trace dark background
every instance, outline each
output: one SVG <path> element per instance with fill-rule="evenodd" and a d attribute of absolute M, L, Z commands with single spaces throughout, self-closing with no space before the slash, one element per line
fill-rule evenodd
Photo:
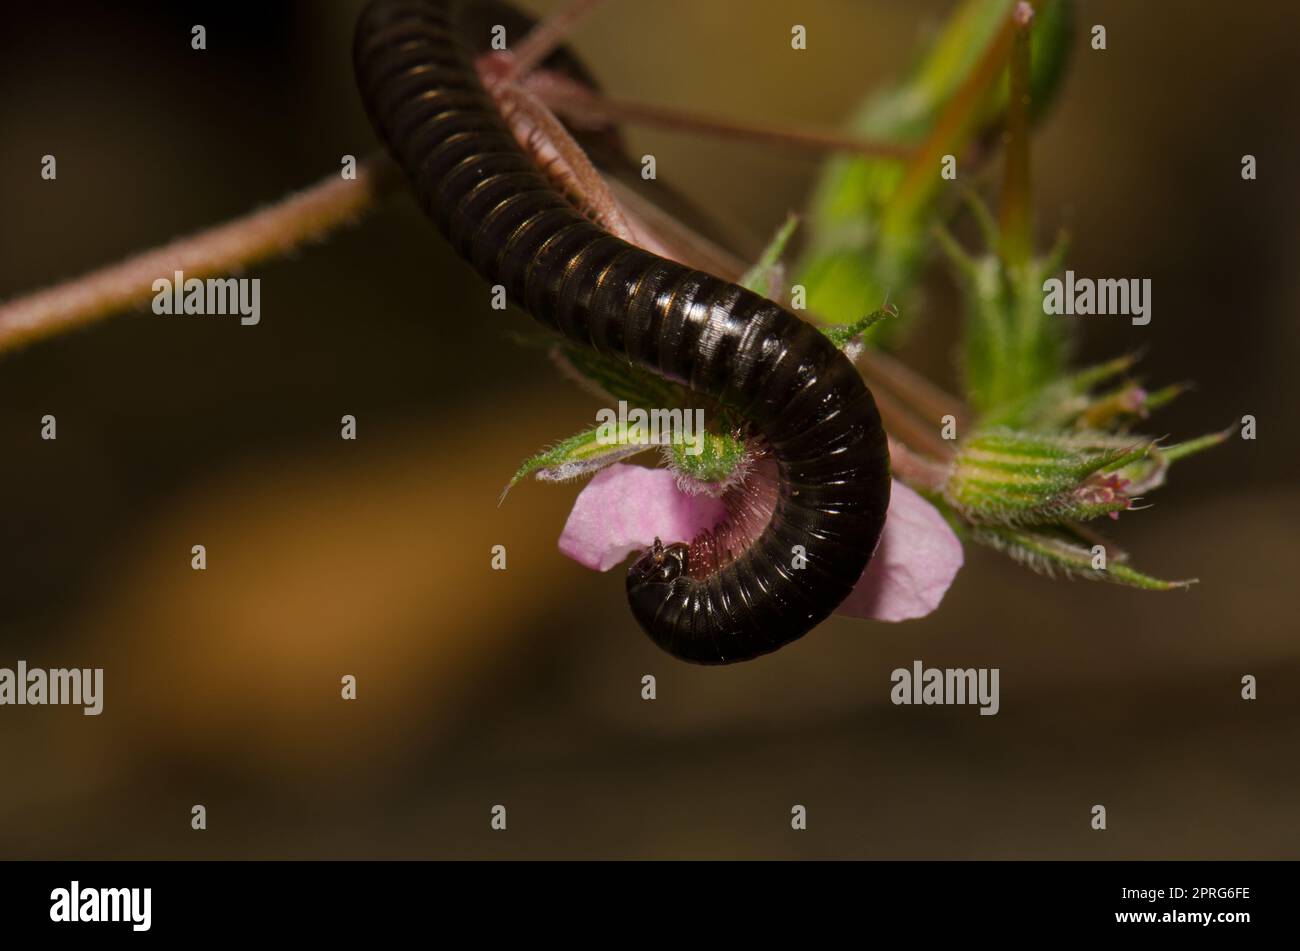
<path fill-rule="evenodd" d="M 404 196 L 326 242 L 251 271 L 262 280 L 262 324 L 128 314 L 0 358 L 0 665 L 106 667 L 105 714 L 93 719 L 70 707 L 0 707 L 0 857 L 1296 857 L 1300 653 L 1296 646 L 1298 258 L 1297 7 L 1283 0 L 1234 4 L 1081 2 L 1073 72 L 1034 146 L 1034 171 L 1043 243 L 1067 226 L 1076 274 L 1152 278 L 1154 319 L 1145 329 L 1117 320 L 1083 321 L 1082 360 L 1144 348 L 1147 379 L 1199 384 L 1148 428 L 1183 439 L 1256 414 L 1260 437 L 1178 466 L 1151 510 L 1123 518 L 1115 533 L 1154 574 L 1202 579 L 1190 592 L 1165 595 L 1041 578 L 977 548 L 935 616 L 896 626 L 836 619 L 785 650 L 749 665 L 705 670 L 671 660 L 640 634 L 625 607 L 620 570 L 597 576 L 560 556 L 554 545 L 578 486 L 522 485 L 497 509 L 498 492 L 523 456 L 589 423 L 597 406 L 503 333 L 530 328 L 523 316 L 489 311 L 485 289 Z M 377 147 L 351 82 L 350 39 L 355 3 L 32 5 L 7 11 L 0 52 L 0 298 L 31 290 L 239 214 L 338 170 L 339 156 Z M 604 87 L 622 97 L 772 121 L 831 123 L 907 63 L 915 44 L 951 5 L 945 2 L 760 2 L 608 2 L 573 38 Z M 633 130 L 634 150 L 656 153 L 660 175 L 761 241 L 807 194 L 816 163 L 793 153 L 675 133 Z M 888 672 L 919 658 L 933 666 L 999 666 L 1003 709 L 892 707 Z M 936 264 L 905 357 L 951 386 L 957 304 L 947 269 Z M 792 60 L 788 29 L 806 24 L 811 49 Z M 491 804 L 508 805 L 509 832 L 489 831 Z M 358 442 L 337 438 L 342 413 L 359 417 Z M 1108 26 L 1108 51 L 1086 47 L 1091 23 Z M 791 804 L 809 807 L 809 831 L 790 831 Z M 58 415 L 58 442 L 38 439 L 42 414 Z M 360 700 L 339 700 L 339 677 L 358 676 Z M 190 831 L 191 804 L 208 806 L 209 831 Z M 491 545 L 508 546 L 508 571 L 488 570 Z M 1109 830 L 1088 829 L 1092 804 L 1108 806 Z M 1240 180 L 1240 156 L 1258 156 L 1259 181 Z M 1259 677 L 1259 701 L 1238 698 L 1244 673 Z M 58 182 L 39 179 L 42 154 L 58 156 Z M 639 699 L 643 674 L 658 676 L 658 701 Z M 188 567 L 194 543 L 208 546 L 208 571 Z M 207 26 L 208 50 L 190 50 L 191 24 Z"/>

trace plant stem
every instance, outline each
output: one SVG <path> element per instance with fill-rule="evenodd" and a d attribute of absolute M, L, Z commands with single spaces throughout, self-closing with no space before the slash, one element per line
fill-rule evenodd
<path fill-rule="evenodd" d="M 1022 0 L 1013 12 L 1015 31 L 1010 64 L 1010 90 L 1007 111 L 1006 148 L 1005 169 L 999 216 L 999 248 L 1003 263 L 1007 268 L 1019 268 L 1029 261 L 1032 254 L 1032 232 L 1029 124 L 1031 60 L 1031 27 L 1034 10 Z"/>
<path fill-rule="evenodd" d="M 590 92 L 579 92 L 578 87 L 561 88 L 557 85 L 550 88 L 533 88 L 550 108 L 572 120 L 603 121 L 619 121 L 683 131 L 688 131 L 787 146 L 817 152 L 842 152 L 870 157 L 904 160 L 914 154 L 913 148 L 901 144 L 868 140 L 830 130 L 805 127 L 780 126 L 708 116 L 681 109 L 616 100 Z"/>
<path fill-rule="evenodd" d="M 537 24 L 515 49 L 511 65 L 504 78 L 508 80 L 515 80 L 527 75 L 551 54 L 569 34 L 577 23 L 594 9 L 603 0 L 571 0 L 567 4 Z"/>
<path fill-rule="evenodd" d="M 913 488 L 922 491 L 941 493 L 948 478 L 948 466 L 917 455 L 905 444 L 891 436 L 888 440 L 892 473 Z"/>
<path fill-rule="evenodd" d="M 886 207 L 882 227 L 887 233 L 904 229 L 940 182 L 940 164 L 944 155 L 951 154 L 980 115 L 979 105 L 993 90 L 1009 57 L 1016 28 L 1013 11 L 1006 19 L 972 70 L 943 108 L 927 137 L 906 170 L 902 181 Z"/>
<path fill-rule="evenodd" d="M 947 461 L 955 454 L 955 446 L 939 437 L 935 427 L 919 419 L 909 406 L 886 389 L 874 387 L 873 396 L 887 434 L 894 440 L 903 444 L 915 452 L 923 454 L 933 460 Z M 873 382 L 867 377 L 868 384 Z"/>
<path fill-rule="evenodd" d="M 949 393 L 897 359 L 882 351 L 867 345 L 857 359 L 867 380 L 888 388 L 905 400 L 911 409 L 937 428 L 945 415 L 953 415 L 958 432 L 965 432 L 970 419 L 970 408 L 959 398 Z"/>
<path fill-rule="evenodd" d="M 275 204 L 49 288 L 0 304 L 0 354 L 145 303 L 155 295 L 153 283 L 180 270 L 190 277 L 218 276 L 284 253 L 308 241 L 322 238 L 344 223 L 354 220 L 392 191 L 400 179 L 392 162 L 382 154 L 359 163 L 355 180 L 345 180 L 336 172 L 314 185 Z"/>

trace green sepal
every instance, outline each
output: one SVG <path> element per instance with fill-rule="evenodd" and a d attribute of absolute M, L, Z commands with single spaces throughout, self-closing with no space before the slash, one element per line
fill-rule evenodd
<path fill-rule="evenodd" d="M 511 488 L 532 474 L 542 481 L 566 481 L 594 473 L 600 469 L 654 447 L 648 429 L 644 434 L 644 441 L 638 441 L 639 429 L 629 425 L 628 442 L 612 444 L 599 440 L 600 427 L 596 426 L 575 434 L 534 455 L 522 463 L 501 494 L 502 502 Z"/>
<path fill-rule="evenodd" d="M 1103 434 L 1053 435 L 999 429 L 977 433 L 963 444 L 951 467 L 943 493 L 948 504 L 973 524 L 1031 525 L 1090 519 L 1128 509 L 1130 500 L 1116 471 L 1147 456 L 1153 444 L 1149 440 Z"/>
<path fill-rule="evenodd" d="M 1094 568 L 1094 552 L 1087 539 L 1065 527 L 1053 526 L 1026 528 L 1007 526 L 978 526 L 970 533 L 973 540 L 1006 554 L 1018 562 L 1049 577 L 1060 575 L 1103 581 L 1153 591 L 1185 589 L 1196 583 L 1196 579 L 1167 581 L 1150 576 L 1131 567 L 1122 557 L 1112 557 L 1108 551 L 1105 569 Z"/>
<path fill-rule="evenodd" d="M 744 475 L 748 468 L 747 451 L 744 441 L 733 434 L 706 432 L 697 453 L 691 453 L 691 448 L 679 439 L 664 447 L 664 457 L 670 468 L 679 475 L 700 486 L 721 488 L 733 484 Z"/>
<path fill-rule="evenodd" d="M 885 304 L 882 308 L 847 324 L 819 325 L 819 328 L 838 349 L 843 350 L 856 341 L 867 331 L 883 320 L 898 317 L 898 310 L 893 304 Z"/>

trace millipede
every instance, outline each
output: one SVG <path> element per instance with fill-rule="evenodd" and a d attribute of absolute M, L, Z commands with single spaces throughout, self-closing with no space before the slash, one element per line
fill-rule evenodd
<path fill-rule="evenodd" d="M 773 484 L 761 524 L 723 526 L 713 537 L 653 545 L 630 566 L 625 586 L 632 613 L 654 643 L 680 659 L 720 665 L 753 658 L 796 640 L 830 615 L 860 579 L 882 532 L 891 490 L 887 441 L 873 396 L 854 366 L 821 332 L 778 304 L 729 281 L 654 253 L 613 234 L 575 204 L 520 143 L 479 74 L 475 60 L 489 49 L 489 32 L 474 27 L 473 6 L 454 0 L 372 0 L 359 17 L 354 40 L 354 70 L 364 106 L 373 126 L 407 176 L 422 206 L 462 257 L 543 325 L 581 344 L 677 383 L 743 421 L 745 437 L 760 459 L 754 478 L 765 472 Z M 546 62 L 572 72 L 573 54 L 557 49 Z"/>

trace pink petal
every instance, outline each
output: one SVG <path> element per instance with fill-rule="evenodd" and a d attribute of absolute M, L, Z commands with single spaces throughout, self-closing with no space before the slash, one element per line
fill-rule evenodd
<path fill-rule="evenodd" d="M 605 468 L 594 477 L 577 497 L 559 540 L 560 552 L 589 568 L 606 571 L 623 561 L 630 554 L 650 546 L 657 536 L 665 543 L 688 542 L 700 532 L 719 524 L 726 514 L 721 499 L 706 495 L 688 495 L 678 490 L 675 475 L 667 469 L 654 469 L 620 463 Z"/>
<path fill-rule="evenodd" d="M 856 587 L 836 610 L 837 614 L 888 621 L 899 621 L 923 617 L 937 608 L 965 560 L 961 543 L 941 514 L 920 495 L 898 481 L 894 481 L 885 527 L 876 551 Z"/>
<path fill-rule="evenodd" d="M 560 552 L 589 568 L 606 572 L 633 553 L 651 545 L 656 537 L 667 543 L 690 540 L 702 531 L 720 523 L 726 511 L 717 497 L 682 493 L 671 471 L 618 463 L 600 471 L 578 496 L 559 540 Z M 961 543 L 938 511 L 917 493 L 895 480 L 885 527 L 876 551 L 857 586 L 837 610 L 838 614 L 889 621 L 901 621 L 925 616 L 937 608 L 964 561 Z"/>

